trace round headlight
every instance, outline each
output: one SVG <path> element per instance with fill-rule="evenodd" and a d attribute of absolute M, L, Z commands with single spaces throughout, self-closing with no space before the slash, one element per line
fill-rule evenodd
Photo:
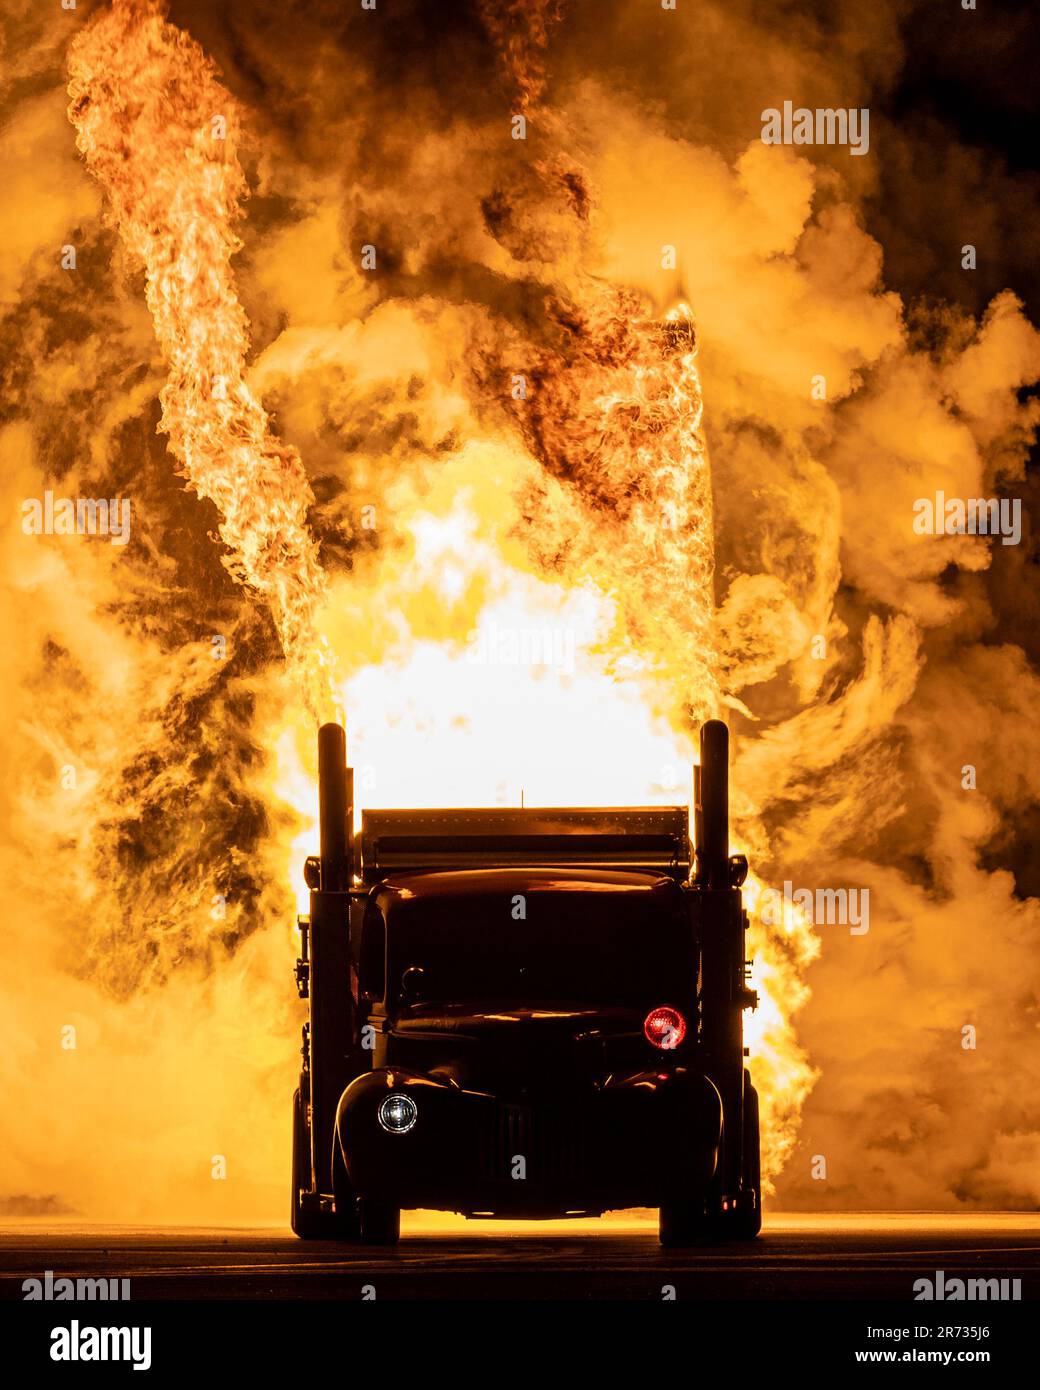
<path fill-rule="evenodd" d="M 377 1118 L 383 1129 L 394 1134 L 403 1134 L 412 1129 L 416 1122 L 418 1112 L 416 1102 L 408 1095 L 400 1093 L 391 1093 L 383 1099 L 378 1109 Z"/>

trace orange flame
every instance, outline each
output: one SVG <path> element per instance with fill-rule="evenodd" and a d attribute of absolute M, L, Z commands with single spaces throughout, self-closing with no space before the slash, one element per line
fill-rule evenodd
<path fill-rule="evenodd" d="M 231 552 L 223 561 L 235 579 L 256 591 L 269 605 L 289 667 L 299 680 L 313 714 L 327 716 L 331 694 L 313 618 L 325 592 L 325 580 L 306 518 L 313 496 L 298 453 L 275 438 L 266 413 L 245 382 L 245 360 L 249 344 L 248 323 L 236 293 L 229 260 L 241 243 L 233 230 L 246 185 L 236 153 L 240 119 L 233 99 L 217 80 L 215 67 L 188 35 L 163 20 L 159 0 L 116 0 L 111 10 L 86 29 L 69 48 L 69 113 L 89 169 L 104 186 L 124 245 L 145 267 L 147 300 L 170 375 L 161 395 L 161 424 L 195 492 L 215 503 L 222 517 L 218 533 Z"/>
<path fill-rule="evenodd" d="M 528 544 L 544 564 L 609 593 L 617 604 L 616 644 L 657 688 L 656 701 L 677 728 L 692 728 L 719 712 L 713 591 L 714 557 L 710 463 L 702 427 L 703 407 L 693 319 L 688 305 L 678 303 L 660 321 L 651 317 L 636 296 L 585 278 L 578 302 L 563 313 L 566 338 L 560 351 L 534 355 L 534 394 L 515 411 L 522 435 L 549 475 L 565 490 L 545 482 L 538 531 Z"/>

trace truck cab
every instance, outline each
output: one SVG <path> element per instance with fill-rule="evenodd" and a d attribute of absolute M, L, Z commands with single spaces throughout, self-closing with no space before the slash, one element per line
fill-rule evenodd
<path fill-rule="evenodd" d="M 657 1207 L 664 1245 L 755 1236 L 761 1223 L 757 1098 L 744 1067 L 742 1012 L 756 1001 L 747 987 L 739 884 L 747 868 L 718 832 L 726 810 L 727 730 L 715 720 L 705 727 L 695 795 L 695 844 L 690 843 L 686 807 L 367 811 L 356 841 L 343 730 L 328 724 L 318 733 L 322 853 L 307 863 L 312 912 L 300 922 L 304 942 L 296 979 L 309 1004 L 299 1088 L 294 1099 L 292 1226 L 298 1236 L 380 1243 L 397 1241 L 402 1208 L 446 1209 L 474 1217 L 534 1218 L 597 1215 L 617 1207 Z"/>

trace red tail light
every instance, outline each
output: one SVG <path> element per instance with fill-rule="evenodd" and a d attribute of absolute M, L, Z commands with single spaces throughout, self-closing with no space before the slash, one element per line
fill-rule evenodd
<path fill-rule="evenodd" d="M 678 1010 L 670 1007 L 657 1007 L 649 1013 L 644 1023 L 644 1031 L 647 1038 L 654 1046 L 664 1050 L 674 1049 L 683 1041 L 687 1030 L 686 1020 Z"/>

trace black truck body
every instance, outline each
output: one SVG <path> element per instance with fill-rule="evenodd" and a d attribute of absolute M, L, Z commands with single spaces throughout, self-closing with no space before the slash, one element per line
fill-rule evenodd
<path fill-rule="evenodd" d="M 303 1237 L 393 1243 L 402 1208 L 440 1208 L 475 1216 L 535 1218 L 597 1214 L 622 1207 L 658 1207 L 663 1244 L 753 1238 L 761 1224 L 757 1096 L 744 1066 L 742 1014 L 757 1001 L 747 983 L 741 891 L 748 865 L 728 848 L 728 731 L 718 720 L 701 729 L 701 763 L 695 770 L 695 834 L 691 847 L 686 808 L 366 811 L 356 840 L 344 731 L 332 723 L 319 730 L 320 856 L 306 861 L 311 913 L 300 920 L 303 946 L 295 977 L 309 1005 L 293 1119 L 292 1227 Z"/>

